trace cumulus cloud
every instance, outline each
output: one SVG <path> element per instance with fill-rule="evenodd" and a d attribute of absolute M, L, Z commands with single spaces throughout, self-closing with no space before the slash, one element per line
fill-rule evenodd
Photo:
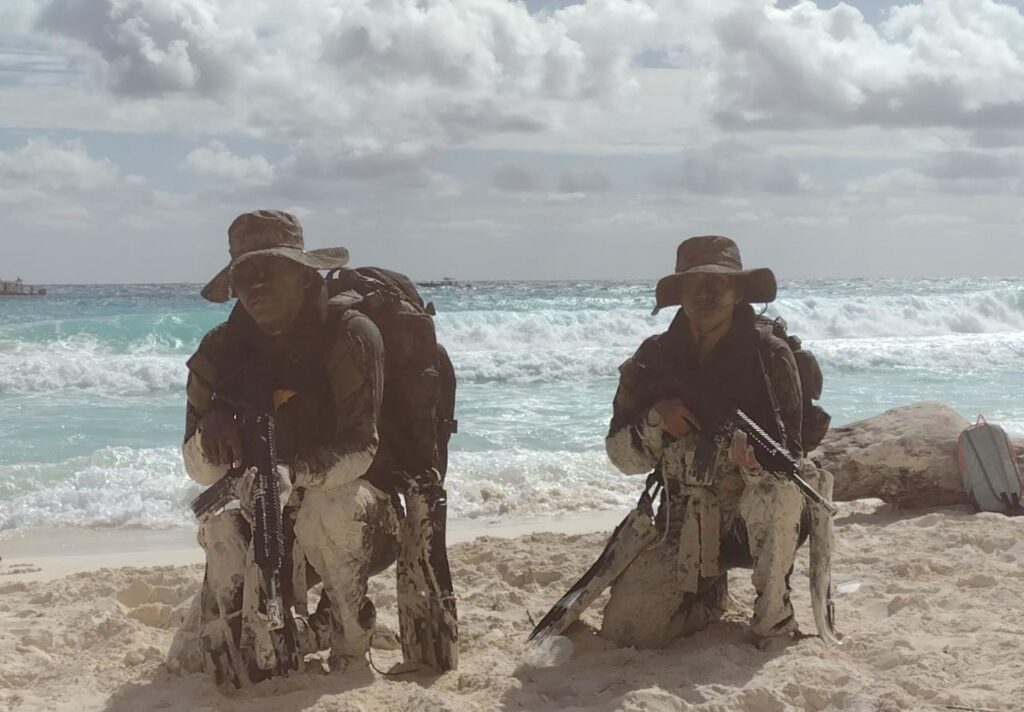
<path fill-rule="evenodd" d="M 790 128 L 862 124 L 892 126 L 1014 127 L 1024 119 L 1024 14 L 1015 6 L 993 0 L 930 0 L 893 7 L 878 28 L 867 22 L 858 10 L 842 3 L 826 10 L 806 0 L 787 8 L 753 2 L 720 18 L 714 25 L 719 46 L 712 63 L 718 121 L 729 128 Z"/>
<path fill-rule="evenodd" d="M 32 137 L 22 147 L 5 152 L 0 151 L 0 184 L 16 185 L 22 188 L 54 191 L 59 190 L 92 191 L 108 188 L 118 180 L 119 170 L 110 160 L 92 158 L 79 141 L 56 143 L 46 138 Z"/>
<path fill-rule="evenodd" d="M 532 13 L 526 4 L 501 0 L 388 0 L 298 0 L 288 5 L 288 23 L 280 23 L 281 0 L 39 0 L 38 30 L 61 39 L 114 95 L 138 99 L 184 96 L 225 105 L 243 130 L 293 141 L 308 133 L 342 135 L 346 130 L 368 131 L 384 142 L 418 139 L 434 145 L 498 133 L 533 132 L 560 127 L 568 109 L 621 97 L 637 86 L 634 71 L 638 57 L 657 57 L 699 70 L 708 83 L 707 108 L 724 127 L 782 129 L 840 125 L 928 126 L 943 125 L 984 129 L 1014 128 L 1024 120 L 1024 12 L 1004 0 L 927 0 L 893 7 L 879 26 L 869 23 L 858 10 L 841 2 L 827 9 L 807 0 L 784 6 L 763 0 L 592 0 Z M 15 0 L 10 15 L 25 18 L 27 0 Z"/>
<path fill-rule="evenodd" d="M 243 156 L 234 155 L 222 142 L 212 141 L 205 146 L 195 149 L 188 154 L 185 160 L 185 167 L 195 174 L 230 179 L 244 184 L 265 185 L 273 181 L 274 169 L 263 155 Z"/>
<path fill-rule="evenodd" d="M 488 131 L 535 131 L 557 120 L 560 104 L 611 97 L 631 86 L 630 61 L 658 20 L 649 3 L 630 0 L 604 0 L 532 15 L 525 4 L 498 0 L 437 0 L 426 4 L 417 0 L 299 0 L 288 5 L 288 23 L 281 23 L 281 0 L 220 1 L 216 0 L 44 0 L 36 24 L 39 30 L 66 42 L 92 68 L 97 79 L 113 94 L 130 98 L 156 98 L 182 94 L 239 107 L 249 129 L 286 131 L 297 128 L 374 126 L 379 138 L 389 139 L 399 133 L 461 138 Z"/>
<path fill-rule="evenodd" d="M 229 31 L 217 23 L 226 13 L 218 12 L 216 4 L 187 0 L 164 0 L 157 2 L 142 0 L 50 0 L 43 5 L 37 19 L 37 26 L 42 30 L 73 41 L 95 52 L 104 79 L 115 94 L 143 97 L 175 92 L 195 92 L 201 95 L 212 96 L 227 90 L 236 80 L 238 72 L 254 54 L 255 44 L 251 39 Z"/>
<path fill-rule="evenodd" d="M 125 174 L 110 160 L 93 156 L 80 141 L 57 142 L 44 137 L 30 137 L 22 146 L 0 153 L 0 216 L 0 222 L 48 230 L 100 228 L 102 237 L 109 237 L 111 222 L 137 229 L 152 229 L 187 222 L 195 211 L 195 199 L 152 187 L 147 180 L 137 175 Z"/>

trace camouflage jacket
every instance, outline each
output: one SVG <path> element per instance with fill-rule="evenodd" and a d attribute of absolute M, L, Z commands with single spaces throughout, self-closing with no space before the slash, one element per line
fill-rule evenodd
<path fill-rule="evenodd" d="M 228 468 L 210 464 L 202 454 L 199 421 L 212 408 L 225 407 L 213 394 L 228 389 L 233 397 L 271 404 L 275 412 L 277 458 L 290 466 L 298 487 L 334 488 L 364 476 L 374 480 L 370 471 L 379 446 L 378 423 L 382 400 L 384 357 L 382 338 L 376 326 L 368 317 L 327 300 L 325 291 L 311 291 L 296 328 L 284 337 L 272 337 L 262 333 L 239 303 L 226 321 L 210 331 L 188 362 L 187 403 L 184 455 L 188 475 L 201 483 L 210 484 L 223 476 Z M 236 375 L 260 363 L 261 381 Z"/>
<path fill-rule="evenodd" d="M 660 466 L 664 449 L 675 439 L 660 428 L 657 417 L 649 417 L 652 406 L 660 400 L 678 397 L 699 415 L 702 399 L 709 398 L 743 409 L 770 434 L 786 444 L 793 454 L 801 456 L 802 393 L 796 363 L 791 350 L 782 339 L 756 329 L 752 307 L 745 304 L 738 306 L 731 330 L 703 361 L 698 358 L 685 315 L 681 309 L 667 331 L 646 340 L 632 357 L 622 365 L 606 446 L 610 459 L 624 474 L 645 474 Z M 765 370 L 769 376 L 779 407 L 778 419 L 764 377 Z M 779 419 L 785 430 L 785 438 L 780 437 Z"/>

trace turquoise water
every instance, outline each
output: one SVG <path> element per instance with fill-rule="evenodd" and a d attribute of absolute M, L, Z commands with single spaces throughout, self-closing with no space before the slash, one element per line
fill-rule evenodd
<path fill-rule="evenodd" d="M 54 286 L 44 299 L 0 299 L 0 530 L 32 526 L 128 526 L 152 528 L 189 525 L 186 503 L 199 490 L 184 475 L 179 454 L 184 415 L 185 362 L 207 330 L 224 319 L 228 308 L 203 302 L 195 285 L 145 285 L 137 286 Z M 646 336 L 664 329 L 672 315 L 649 316 L 653 284 L 561 281 L 557 283 L 476 283 L 423 290 L 438 305 L 438 330 L 458 369 L 460 434 L 452 441 L 451 508 L 456 517 L 540 514 L 625 505 L 635 498 L 639 481 L 616 474 L 604 459 L 603 442 L 618 365 Z M 852 281 L 785 283 L 770 314 L 781 313 L 821 360 L 827 377 L 823 403 L 838 425 L 913 400 L 930 399 L 948 403 L 970 418 L 982 412 L 1011 431 L 1024 434 L 1024 282 L 985 280 L 909 281 Z"/>

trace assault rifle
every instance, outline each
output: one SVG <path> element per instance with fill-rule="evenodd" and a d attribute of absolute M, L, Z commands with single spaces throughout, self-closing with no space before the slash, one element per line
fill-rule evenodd
<path fill-rule="evenodd" d="M 779 473 L 791 480 L 816 507 L 812 508 L 809 576 L 812 608 L 817 629 L 822 639 L 833 644 L 838 643 L 831 593 L 832 516 L 838 511 L 828 498 L 831 493 L 831 486 L 826 484 L 826 495 L 822 495 L 801 477 L 797 463 L 791 454 L 742 410 L 718 403 L 696 410 L 702 426 L 691 475 L 701 484 L 711 484 L 714 458 L 728 447 L 736 430 L 745 432 L 758 461 L 767 471 Z M 661 535 L 654 505 L 663 491 L 662 473 L 657 469 L 648 478 L 645 490 L 636 506 L 613 532 L 601 555 L 591 567 L 548 612 L 530 634 L 528 641 L 539 642 L 552 635 L 560 635 Z M 688 404 L 708 406 L 708 400 L 690 398 Z"/>
<path fill-rule="evenodd" d="M 256 632 L 254 653 L 258 668 L 273 675 L 279 675 L 298 668 L 301 660 L 289 609 L 283 598 L 281 576 L 284 560 L 284 529 L 275 444 L 275 426 L 271 407 L 261 408 L 216 391 L 213 400 L 232 408 L 241 423 L 243 457 L 241 466 L 230 470 L 223 478 L 196 497 L 191 504 L 192 511 L 200 519 L 217 511 L 236 498 L 235 489 L 238 481 L 250 468 L 256 471 L 248 508 L 251 512 L 251 526 L 254 560 L 260 572 L 258 614 L 265 624 L 265 631 Z M 240 680 L 246 674 L 246 670 L 234 670 L 232 676 Z M 224 665 L 217 665 L 216 670 L 222 670 Z"/>
<path fill-rule="evenodd" d="M 695 467 L 697 471 L 706 470 L 712 451 L 727 448 L 735 431 L 739 430 L 745 433 L 757 460 L 766 471 L 779 473 L 795 484 L 809 501 L 823 508 L 831 515 L 835 515 L 838 511 L 834 504 L 822 495 L 801 477 L 798 464 L 788 450 L 773 438 L 747 414 L 742 409 L 720 408 L 710 424 L 702 433 L 701 443 L 698 447 L 695 456 Z"/>

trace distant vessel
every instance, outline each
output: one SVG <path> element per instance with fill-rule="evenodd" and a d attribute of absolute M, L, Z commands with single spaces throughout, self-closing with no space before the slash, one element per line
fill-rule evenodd
<path fill-rule="evenodd" d="M 44 296 L 48 291 L 44 288 L 24 284 L 22 279 L 19 276 L 14 282 L 0 280 L 0 297 L 11 296 Z"/>
<path fill-rule="evenodd" d="M 450 277 L 445 277 L 440 280 L 419 282 L 419 286 L 428 287 L 434 288 L 439 287 L 460 287 L 462 284 Z"/>

